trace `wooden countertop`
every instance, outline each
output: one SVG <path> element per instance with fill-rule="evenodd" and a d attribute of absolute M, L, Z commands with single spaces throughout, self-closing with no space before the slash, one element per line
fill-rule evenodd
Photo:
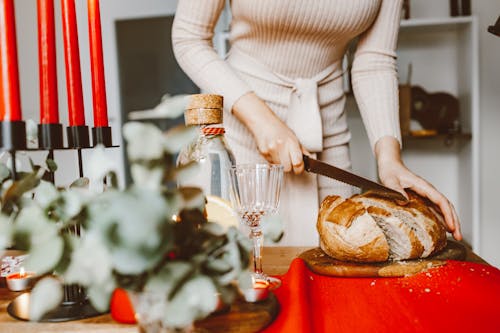
<path fill-rule="evenodd" d="M 5 287 L 0 287 L 0 332 L 5 333 L 56 333 L 65 332 L 72 333 L 76 332 L 95 333 L 138 333 L 137 326 L 119 324 L 113 321 L 109 314 L 83 320 L 58 323 L 35 323 L 19 321 L 11 317 L 7 312 L 7 307 L 11 300 L 21 293 L 9 292 Z M 286 273 L 291 261 L 302 253 L 311 247 L 268 247 L 264 249 L 263 264 L 264 271 L 271 275 L 280 275 Z M 468 249 L 467 260 L 473 262 L 486 263 L 483 259 L 478 256 Z"/>

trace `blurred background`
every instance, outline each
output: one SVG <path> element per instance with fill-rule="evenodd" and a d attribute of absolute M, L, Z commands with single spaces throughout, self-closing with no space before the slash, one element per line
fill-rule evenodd
<path fill-rule="evenodd" d="M 398 60 L 400 83 L 404 90 L 414 94 L 402 98 L 407 104 L 401 115 L 410 116 L 409 131 L 404 138 L 404 158 L 409 167 L 430 181 L 454 202 L 460 216 L 466 240 L 478 254 L 495 266 L 500 266 L 500 219 L 496 210 L 498 190 L 500 186 L 500 154 L 497 149 L 500 142 L 500 38 L 486 31 L 488 26 L 494 24 L 500 13 L 500 2 L 488 0 L 457 1 L 453 0 L 410 0 L 402 22 L 398 48 Z M 107 150 L 117 163 L 121 184 L 126 185 L 127 172 L 120 129 L 132 111 L 153 109 L 165 94 L 195 93 L 200 90 L 181 72 L 173 56 L 170 33 L 177 0 L 101 0 L 101 8 L 109 119 L 113 132 L 113 142 L 121 147 Z M 23 118 L 38 121 L 39 105 L 36 2 L 29 0 L 15 0 Z M 348 108 L 350 126 L 353 133 L 352 150 L 354 171 L 373 179 L 377 178 L 375 164 L 354 99 L 350 95 L 349 82 L 346 76 L 346 91 L 349 95 Z M 87 123 L 92 120 L 92 106 L 86 1 L 76 0 L 85 107 Z M 56 22 L 60 115 L 62 123 L 67 123 L 66 93 L 60 11 L 60 3 L 56 1 Z M 56 152 L 56 159 L 60 166 L 56 179 L 60 184 L 68 184 L 78 176 L 72 152 Z M 231 14 L 226 10 L 222 15 L 216 30 L 214 44 L 222 57 L 229 46 L 226 30 Z M 173 121 L 151 119 L 163 129 L 182 122 L 183 118 Z M 447 122 L 451 125 L 434 133 L 439 121 Z M 444 100 L 437 97 L 440 92 L 447 96 Z M 470 12 L 462 7 L 470 3 Z M 35 158 L 44 159 L 39 153 Z"/>

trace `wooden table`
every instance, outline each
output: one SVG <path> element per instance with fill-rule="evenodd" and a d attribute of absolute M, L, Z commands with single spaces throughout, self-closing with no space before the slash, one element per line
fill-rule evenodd
<path fill-rule="evenodd" d="M 109 314 L 103 315 L 89 319 L 59 323 L 37 323 L 23 322 L 12 318 L 6 311 L 8 305 L 10 301 L 20 293 L 9 292 L 4 286 L 0 290 L 0 333 L 55 333 L 64 332 L 107 333 L 138 333 L 137 326 L 119 324 L 113 321 Z M 263 264 L 264 271 L 271 275 L 280 275 L 286 273 L 289 267 L 290 262 L 300 254 L 311 247 L 268 247 L 264 249 Z M 486 263 L 483 259 L 478 256 L 468 249 L 467 256 L 467 260 L 473 262 Z"/>

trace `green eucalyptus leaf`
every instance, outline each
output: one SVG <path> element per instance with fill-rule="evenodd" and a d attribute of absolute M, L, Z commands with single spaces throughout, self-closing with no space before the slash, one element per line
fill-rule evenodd
<path fill-rule="evenodd" d="M 205 200 L 206 202 L 205 196 L 203 192 L 200 188 L 194 187 L 182 187 L 178 189 L 181 200 L 179 203 L 179 210 L 186 209 L 188 210 L 193 209 L 197 209 L 203 212 L 205 205 Z"/>
<path fill-rule="evenodd" d="M 195 127 L 187 127 L 183 125 L 175 127 L 171 129 L 164 135 L 163 139 L 163 143 L 164 149 L 168 152 L 172 154 L 178 153 L 180 151 L 196 138 L 198 134 L 198 129 Z"/>
<path fill-rule="evenodd" d="M 71 263 L 73 250 L 78 246 L 82 239 L 81 237 L 67 233 L 62 234 L 63 240 L 63 253 L 57 265 L 54 269 L 54 274 L 62 276 L 66 272 Z"/>
<path fill-rule="evenodd" d="M 40 177 L 34 173 L 30 173 L 25 176 L 21 179 L 15 182 L 4 192 L 2 200 L 3 206 L 2 211 L 10 213 L 10 211 L 15 204 L 25 193 L 30 191 L 37 187 L 40 182 Z"/>
<path fill-rule="evenodd" d="M 56 172 L 58 168 L 58 167 L 56 163 L 53 159 L 48 159 L 50 158 L 46 159 L 46 165 L 49 171 L 52 172 Z"/>
<path fill-rule="evenodd" d="M 89 187 L 90 181 L 87 177 L 81 177 L 83 178 L 79 178 L 72 182 L 69 187 L 72 188 L 83 188 L 87 189 Z"/>
<path fill-rule="evenodd" d="M 35 164 L 32 159 L 33 158 L 28 158 L 32 171 L 34 171 L 38 170 L 39 167 L 36 165 Z"/>
<path fill-rule="evenodd" d="M 162 167 L 150 168 L 141 164 L 133 164 L 130 168 L 132 178 L 134 182 L 135 186 L 136 186 L 153 190 L 157 190 L 161 187 L 164 174 L 164 171 Z"/>
<path fill-rule="evenodd" d="M 26 260 L 25 265 L 28 270 L 33 271 L 38 273 L 36 274 L 44 274 L 53 271 L 59 262 L 63 254 L 64 244 L 63 239 L 59 237 L 55 237 L 40 244 L 36 244 L 30 249 L 28 258 Z"/>
<path fill-rule="evenodd" d="M 216 223 L 212 222 L 206 222 L 208 223 L 204 223 L 202 227 L 202 230 L 212 235 L 217 236 L 221 236 L 225 234 L 225 229 L 220 225 Z"/>
<path fill-rule="evenodd" d="M 128 156 L 131 161 L 142 160 L 153 160 L 162 158 L 164 152 L 163 143 L 163 134 L 155 125 L 136 122 L 129 122 L 124 125 L 123 130 L 123 135 L 128 144 L 127 145 L 127 150 Z"/>
<path fill-rule="evenodd" d="M 284 232 L 284 227 L 281 218 L 277 215 L 270 215 L 262 217 L 262 226 L 262 231 L 264 234 L 264 239 L 266 243 L 275 243 L 280 241 L 283 236 Z"/>
<path fill-rule="evenodd" d="M 168 118 L 172 119 L 177 118 L 183 115 L 187 105 L 188 101 L 189 95 L 184 94 L 171 96 L 167 94 L 162 97 L 161 103 L 157 105 L 154 109 L 156 114 L 161 114 L 161 118 Z"/>
<path fill-rule="evenodd" d="M 31 236 L 28 232 L 15 230 L 13 233 L 12 238 L 12 244 L 15 245 L 16 249 L 23 251 L 28 251 L 31 247 Z"/>
<path fill-rule="evenodd" d="M 116 172 L 114 171 L 110 171 L 107 175 L 105 180 L 107 181 L 106 188 L 107 190 L 111 188 L 114 189 L 118 189 L 119 187 L 118 176 Z"/>
<path fill-rule="evenodd" d="M 139 274 L 154 267 L 162 258 L 161 254 L 152 254 L 145 256 L 134 249 L 120 248 L 116 248 L 112 253 L 112 260 L 114 264 L 115 269 L 118 273 L 128 275 Z"/>
<path fill-rule="evenodd" d="M 227 285 L 223 285 L 225 286 L 218 285 L 218 290 L 221 300 L 224 304 L 232 304 L 235 300 L 238 295 L 237 292 L 237 288 L 235 288 L 234 284 L 231 284 Z"/>
<path fill-rule="evenodd" d="M 176 287 L 183 283 L 183 282 L 193 271 L 193 267 L 191 264 L 184 262 L 171 262 L 166 264 L 158 273 L 151 276 L 143 289 L 147 292 L 155 292 L 160 293 L 166 295 L 170 295 Z"/>
<path fill-rule="evenodd" d="M 2 183 L 7 179 L 10 177 L 10 171 L 8 167 L 5 164 L 1 163 L 0 164 L 0 183 Z"/>
<path fill-rule="evenodd" d="M 48 278 L 44 278 L 37 283 L 31 292 L 29 307 L 29 316 L 30 320 L 37 321 L 42 319 L 43 315 L 52 310 L 56 308 L 61 302 L 63 298 L 63 294 L 62 287 L 61 283 L 57 279 L 46 277 Z"/>
<path fill-rule="evenodd" d="M 224 251 L 218 260 L 225 262 L 230 269 L 227 270 L 224 275 L 217 278 L 217 280 L 221 285 L 225 285 L 236 279 L 238 275 L 247 265 L 243 266 L 241 260 L 241 255 L 237 243 L 233 241 L 228 243 L 223 247 Z"/>
<path fill-rule="evenodd" d="M 57 189 L 52 183 L 45 181 L 40 181 L 40 184 L 36 188 L 34 192 L 34 199 L 41 207 L 45 208 L 49 206 L 53 202 L 59 198 L 60 193 Z"/>
<path fill-rule="evenodd" d="M 179 292 L 167 304 L 167 308 L 165 312 L 164 322 L 167 326 L 180 327 L 186 327 L 198 319 L 203 318 L 215 310 L 219 300 L 217 294 L 217 290 L 211 279 L 205 276 L 197 276 L 185 283 Z"/>
<path fill-rule="evenodd" d="M 240 273 L 238 277 L 238 285 L 241 290 L 244 290 L 253 288 L 253 278 L 251 273 L 247 270 L 245 270 Z"/>
<path fill-rule="evenodd" d="M 97 284 L 93 284 L 87 288 L 87 294 L 89 297 L 91 303 L 95 309 L 103 313 L 109 310 L 110 300 L 113 292 L 115 288 L 115 285 L 112 280 L 108 280 L 104 285 Z"/>
<path fill-rule="evenodd" d="M 36 205 L 31 205 L 26 207 L 21 210 L 16 218 L 15 227 L 16 231 L 23 231 L 28 233 L 34 236 L 39 241 L 43 243 L 45 239 L 50 238 L 58 233 L 57 226 L 50 222 L 43 209 Z"/>
<path fill-rule="evenodd" d="M 11 221 L 9 217 L 5 215 L 0 213 L 0 256 L 1 256 L 4 249 L 10 246 L 11 246 L 13 234 L 13 226 Z"/>
<path fill-rule="evenodd" d="M 160 323 L 163 319 L 167 304 L 166 298 L 164 294 L 155 291 L 151 292 L 132 292 L 128 291 L 128 296 L 131 302 L 135 312 L 144 322 L 149 322 L 153 323 L 156 322 Z"/>
<path fill-rule="evenodd" d="M 230 272 L 233 270 L 233 266 L 227 261 L 223 259 L 212 259 L 206 264 L 205 268 L 212 272 L 216 274 L 225 274 Z"/>
<path fill-rule="evenodd" d="M 96 183 L 102 183 L 103 179 L 111 172 L 117 169 L 117 162 L 110 157 L 103 145 L 97 145 L 92 151 L 90 155 L 87 163 L 88 167 L 87 174 L 90 180 L 90 184 Z"/>
<path fill-rule="evenodd" d="M 189 184 L 192 179 L 196 179 L 197 175 L 198 176 L 201 169 L 200 164 L 196 162 L 190 162 L 190 163 L 180 166 L 177 167 L 173 173 L 172 171 L 173 178 L 180 184 Z"/>
<path fill-rule="evenodd" d="M 113 264 L 111 255 L 105 244 L 102 235 L 94 230 L 87 232 L 82 239 L 73 241 L 75 246 L 71 256 L 71 261 L 63 277 L 67 283 L 77 283 L 85 286 L 98 285 L 103 286 L 112 279 Z"/>

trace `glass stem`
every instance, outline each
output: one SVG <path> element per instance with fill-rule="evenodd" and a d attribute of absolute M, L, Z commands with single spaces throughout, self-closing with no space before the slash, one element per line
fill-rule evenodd
<path fill-rule="evenodd" d="M 251 230 L 251 237 L 253 241 L 253 257 L 254 273 L 260 275 L 263 273 L 262 266 L 262 260 L 263 238 L 263 233 L 261 227 L 252 227 Z"/>

